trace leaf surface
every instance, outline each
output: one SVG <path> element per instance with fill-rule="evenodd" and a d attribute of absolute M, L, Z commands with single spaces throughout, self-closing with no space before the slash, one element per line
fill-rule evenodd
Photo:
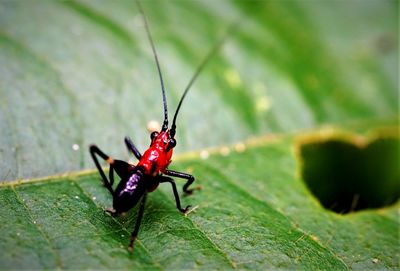
<path fill-rule="evenodd" d="M 3 267 L 24 268 L 65 268 L 84 269 L 88 268 L 147 269 L 253 269 L 276 268 L 333 269 L 398 268 L 398 234 L 399 222 L 396 216 L 399 205 L 379 210 L 370 210 L 344 215 L 339 215 L 325 209 L 311 196 L 304 183 L 296 174 L 296 156 L 292 150 L 293 138 L 283 137 L 247 145 L 245 149 L 238 152 L 232 147 L 228 156 L 212 152 L 208 159 L 200 159 L 198 154 L 174 163 L 174 169 L 192 172 L 204 189 L 189 197 L 182 197 L 183 203 L 199 207 L 187 217 L 181 215 L 175 207 L 171 188 L 166 183 L 149 196 L 138 241 L 133 256 L 127 251 L 130 233 L 135 223 L 137 208 L 122 217 L 113 218 L 102 210 L 111 206 L 111 197 L 106 189 L 102 186 L 97 173 L 92 173 L 3 186 L 0 192 L 1 216 L 6 223 L 2 223 L 2 232 L 7 232 L 0 239 L 2 254 L 0 258 Z"/>
<path fill-rule="evenodd" d="M 384 140 L 388 136 L 398 142 L 398 3 L 394 1 L 210 1 L 142 1 L 157 49 L 166 84 L 170 118 L 187 83 L 209 50 L 223 35 L 232 22 L 239 20 L 240 24 L 202 72 L 184 102 L 177 124 L 177 159 L 170 168 L 192 173 L 204 189 L 190 197 L 182 197 L 183 203 L 199 207 L 186 218 L 177 211 L 170 187 L 164 184 L 149 197 L 134 254 L 128 253 L 127 244 L 136 219 L 137 207 L 123 217 L 113 218 L 103 211 L 113 203 L 111 197 L 101 184 L 97 171 L 80 171 L 94 166 L 86 146 L 94 143 L 107 153 L 119 159 L 129 160 L 122 138 L 129 134 L 141 152 L 148 147 L 149 137 L 146 127 L 150 120 L 162 121 L 162 101 L 155 63 L 137 7 L 132 1 L 0 1 L 0 181 L 27 179 L 26 181 L 5 183 L 0 186 L 0 251 L 0 269 L 51 269 L 204 270 L 327 269 L 399 269 L 399 204 L 342 215 L 325 209 L 308 187 L 306 170 L 323 160 L 323 169 L 330 169 L 330 153 L 316 153 L 307 159 L 301 155 L 304 146 L 334 139 L 349 145 L 352 149 L 363 150 L 374 137 Z M 393 160 L 383 160 L 380 146 L 357 166 L 346 165 L 343 170 L 367 169 L 349 176 L 368 176 L 371 194 L 385 198 L 381 185 L 390 192 L 391 202 L 399 196 L 398 143 L 393 143 Z M 322 189 L 331 189 L 325 182 L 335 178 L 316 177 Z M 386 173 L 373 172 L 376 163 Z M 305 129 L 316 131 L 303 139 Z"/>

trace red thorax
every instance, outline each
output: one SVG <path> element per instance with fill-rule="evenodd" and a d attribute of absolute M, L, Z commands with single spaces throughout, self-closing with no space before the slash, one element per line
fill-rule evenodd
<path fill-rule="evenodd" d="M 157 135 L 153 139 L 151 143 L 149 148 L 145 151 L 138 163 L 137 166 L 142 166 L 144 169 L 146 174 L 154 176 L 164 172 L 170 163 L 173 151 L 173 147 L 168 147 L 171 143 L 171 137 L 168 129 L 167 131 L 162 131 Z"/>

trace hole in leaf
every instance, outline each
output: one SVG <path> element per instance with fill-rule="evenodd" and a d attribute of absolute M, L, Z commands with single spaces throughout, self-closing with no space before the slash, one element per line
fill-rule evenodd
<path fill-rule="evenodd" d="M 364 146 L 360 146 L 337 139 L 333 139 L 322 142 L 305 143 L 300 146 L 300 155 L 303 162 L 302 169 L 302 176 L 311 192 L 316 196 L 324 207 L 339 213 L 348 213 L 354 211 L 370 208 L 377 208 L 389 205 L 394 203 L 400 198 L 400 138 L 381 138 L 375 140 Z"/>

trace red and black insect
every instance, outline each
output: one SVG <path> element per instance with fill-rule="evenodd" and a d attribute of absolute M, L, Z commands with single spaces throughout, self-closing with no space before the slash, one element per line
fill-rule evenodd
<path fill-rule="evenodd" d="M 147 193 L 155 190 L 160 183 L 170 183 L 174 194 L 177 209 L 184 214 L 188 213 L 190 205 L 182 208 L 178 191 L 175 182 L 171 177 L 184 178 L 186 182 L 183 187 L 183 193 L 190 194 L 201 187 L 189 188 L 195 180 L 194 176 L 186 173 L 174 171 L 168 169 L 176 142 L 175 138 L 176 130 L 176 121 L 179 110 L 184 99 L 188 91 L 204 66 L 221 45 L 223 40 L 216 44 L 215 46 L 197 69 L 183 93 L 174 115 L 171 127 L 168 126 L 168 115 L 164 84 L 160 66 L 155 48 L 146 18 L 139 2 L 137 2 L 138 7 L 144 21 L 146 31 L 154 56 L 160 80 L 163 100 L 164 114 L 164 121 L 160 132 L 152 132 L 150 146 L 142 155 L 135 146 L 129 137 L 124 138 L 127 149 L 140 161 L 135 165 L 122 161 L 113 159 L 102 151 L 95 145 L 90 145 L 90 153 L 106 187 L 113 197 L 113 210 L 106 210 L 114 216 L 121 214 L 131 209 L 140 201 L 139 211 L 135 227 L 132 233 L 129 245 L 129 249 L 133 248 L 134 242 L 137 237 L 144 210 Z M 105 160 L 109 165 L 109 178 L 107 178 L 98 160 L 97 155 Z M 117 187 L 113 190 L 114 176 L 114 170 L 121 179 Z"/>

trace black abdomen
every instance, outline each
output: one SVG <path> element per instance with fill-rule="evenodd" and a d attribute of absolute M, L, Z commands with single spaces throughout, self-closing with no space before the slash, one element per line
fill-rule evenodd
<path fill-rule="evenodd" d="M 135 206 L 144 194 L 146 187 L 145 175 L 143 173 L 143 169 L 137 166 L 128 177 L 121 180 L 116 189 L 113 199 L 113 208 L 119 213 L 125 212 L 129 210 Z"/>

